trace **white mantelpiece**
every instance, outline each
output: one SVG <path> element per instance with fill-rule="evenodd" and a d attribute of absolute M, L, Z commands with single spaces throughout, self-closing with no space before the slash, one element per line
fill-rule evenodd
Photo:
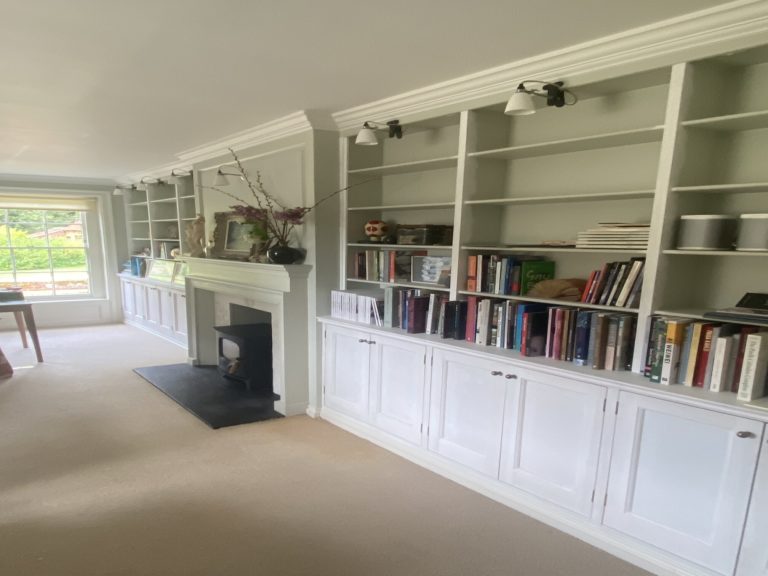
<path fill-rule="evenodd" d="M 275 410 L 287 416 L 304 413 L 308 404 L 308 342 L 307 325 L 308 303 L 308 278 L 311 268 L 307 265 L 278 265 L 210 259 L 188 258 L 188 270 L 186 282 L 189 343 L 188 347 L 190 362 L 196 365 L 218 365 L 217 337 L 213 328 L 216 323 L 215 300 L 224 298 L 271 314 L 273 370 L 273 391 L 281 397 L 275 404 Z"/>

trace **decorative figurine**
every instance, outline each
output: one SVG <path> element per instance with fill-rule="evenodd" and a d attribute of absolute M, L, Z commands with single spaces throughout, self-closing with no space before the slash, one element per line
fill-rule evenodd
<path fill-rule="evenodd" d="M 365 232 L 370 242 L 381 242 L 383 238 L 387 235 L 388 229 L 386 222 L 379 220 L 371 220 L 365 223 Z"/>
<path fill-rule="evenodd" d="M 187 245 L 189 249 L 189 253 L 191 257 L 205 257 L 205 220 L 203 216 L 199 214 L 195 220 L 187 224 L 185 232 Z"/>

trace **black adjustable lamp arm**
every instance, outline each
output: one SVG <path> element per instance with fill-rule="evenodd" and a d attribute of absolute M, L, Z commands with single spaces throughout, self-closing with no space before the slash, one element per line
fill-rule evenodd
<path fill-rule="evenodd" d="M 574 105 L 577 101 L 576 95 L 563 87 L 563 81 L 551 82 L 547 82 L 536 80 L 524 80 L 518 85 L 517 90 L 532 95 L 547 98 L 547 106 L 561 107 L 567 105 Z M 535 88 L 530 88 L 525 85 L 528 83 L 534 83 L 540 85 Z M 566 101 L 566 94 L 570 95 L 570 101 Z"/>

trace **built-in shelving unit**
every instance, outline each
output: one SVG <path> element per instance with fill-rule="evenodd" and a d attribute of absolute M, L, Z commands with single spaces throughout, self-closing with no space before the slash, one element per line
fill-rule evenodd
<path fill-rule="evenodd" d="M 177 248 L 187 252 L 182 240 L 186 224 L 196 218 L 196 199 L 191 175 L 174 177 L 173 182 L 146 183 L 144 191 L 134 188 L 127 191 L 125 198 L 128 215 L 130 254 L 140 254 L 154 258 L 170 256 L 170 251 Z"/>

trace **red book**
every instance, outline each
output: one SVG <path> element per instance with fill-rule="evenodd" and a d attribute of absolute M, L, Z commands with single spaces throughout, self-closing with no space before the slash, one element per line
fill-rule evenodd
<path fill-rule="evenodd" d="M 557 308 L 555 311 L 555 323 L 552 346 L 552 358 L 559 359 L 560 357 L 562 341 L 562 334 L 565 308 Z"/>
<path fill-rule="evenodd" d="M 593 270 L 590 275 L 585 285 L 584 290 L 580 298 L 580 302 L 587 302 L 588 295 L 593 282 L 598 271 L 597 270 Z"/>
<path fill-rule="evenodd" d="M 477 262 L 478 258 L 477 255 L 468 255 L 467 264 L 467 275 L 466 290 L 476 292 L 477 290 Z"/>
<path fill-rule="evenodd" d="M 396 260 L 395 255 L 396 257 L 395 251 L 390 251 L 388 254 L 389 279 L 390 282 L 396 282 Z"/>
<path fill-rule="evenodd" d="M 703 387 L 710 353 L 712 348 L 712 337 L 714 325 L 705 325 L 703 329 L 701 340 L 700 350 L 697 357 L 694 377 L 693 386 L 698 387 Z"/>
<path fill-rule="evenodd" d="M 609 273 L 615 263 L 611 262 L 606 262 L 600 272 L 598 280 L 596 283 L 594 291 L 592 293 L 589 303 L 596 304 L 600 298 L 601 294 L 604 290 L 606 283 L 608 279 Z"/>
<path fill-rule="evenodd" d="M 469 296 L 467 299 L 467 314 L 465 330 L 465 340 L 474 343 L 476 336 L 477 308 L 477 302 L 478 298 L 475 296 Z"/>

